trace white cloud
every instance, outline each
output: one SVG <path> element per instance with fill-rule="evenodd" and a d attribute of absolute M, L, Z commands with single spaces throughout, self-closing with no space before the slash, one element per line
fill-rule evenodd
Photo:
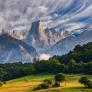
<path fill-rule="evenodd" d="M 84 27 L 87 25 L 84 23 L 72 23 L 64 25 L 66 26 L 66 30 L 70 32 Z"/>
<path fill-rule="evenodd" d="M 46 13 L 48 10 L 48 8 L 44 6 L 39 6 L 39 11 L 43 13 Z"/>
<path fill-rule="evenodd" d="M 92 9 L 92 5 L 91 5 L 86 8 L 81 12 L 75 16 L 75 17 L 79 18 L 89 16 L 89 17 L 92 16 L 92 11 L 91 13 Z"/>
<path fill-rule="evenodd" d="M 82 17 L 90 16 L 88 17 L 92 16 L 92 11 L 91 13 L 92 7 L 92 1 L 90 0 L 76 0 L 78 1 L 74 0 L 45 0 L 46 1 L 42 0 L 38 0 L 40 1 L 34 0 L 0 0 L 0 21 L 1 27 L 0 29 L 3 28 L 7 27 L 12 26 L 11 28 L 16 26 L 17 25 L 26 25 L 32 22 L 33 21 L 40 19 L 43 20 L 47 20 L 52 19 L 52 16 L 48 14 L 50 14 L 54 12 L 54 16 L 57 17 L 59 17 L 61 13 L 62 16 L 56 20 L 51 22 L 53 23 L 48 25 L 49 26 L 56 26 L 62 24 L 60 25 L 67 24 L 71 23 L 71 21 L 76 20 L 79 18 L 84 18 Z M 76 2 L 75 1 L 80 3 L 73 3 Z M 70 12 L 74 10 L 75 10 L 74 12 Z M 61 12 L 60 14 L 57 12 Z M 69 7 L 74 6 L 71 8 Z M 71 25 L 74 26 L 75 28 L 75 25 Z M 65 14 L 62 13 L 64 13 L 65 11 Z M 66 10 L 68 11 L 66 12 Z M 85 22 L 84 20 L 83 22 Z M 68 10 L 67 9 L 68 9 L 70 10 Z"/>
<path fill-rule="evenodd" d="M 40 60 L 47 60 L 52 56 L 49 54 L 41 54 L 39 57 Z"/>

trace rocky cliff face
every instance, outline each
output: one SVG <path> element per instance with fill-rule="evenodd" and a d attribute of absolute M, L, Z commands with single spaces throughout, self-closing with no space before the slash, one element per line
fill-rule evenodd
<path fill-rule="evenodd" d="M 29 31 L 29 32 L 25 40 L 26 43 L 27 41 L 27 43 L 32 45 L 33 46 L 37 49 L 38 53 L 42 53 L 46 52 L 46 50 L 55 44 L 62 39 L 68 35 L 69 34 L 65 31 L 61 31 L 63 30 L 57 32 L 54 28 L 50 29 L 46 28 L 45 29 L 44 22 L 38 21 L 37 22 L 33 22 L 30 30 Z"/>
<path fill-rule="evenodd" d="M 67 53 L 74 48 L 77 44 L 81 44 L 82 45 L 88 42 L 91 42 L 92 40 L 92 33 L 91 29 L 87 28 L 89 29 L 81 29 L 85 31 L 82 32 L 78 30 L 74 30 L 71 32 L 64 30 L 65 29 L 56 30 L 56 28 L 48 28 L 44 27 L 44 22 L 38 21 L 33 23 L 32 24 L 31 30 L 30 28 L 27 38 L 26 37 L 26 41 L 29 43 L 33 46 L 34 46 L 38 53 L 40 54 L 44 53 L 54 55 L 61 55 Z"/>

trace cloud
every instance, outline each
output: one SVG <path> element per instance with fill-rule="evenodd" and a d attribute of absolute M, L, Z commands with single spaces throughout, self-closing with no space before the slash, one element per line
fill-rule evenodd
<path fill-rule="evenodd" d="M 89 16 L 89 17 L 92 16 L 92 11 L 91 13 L 92 7 L 92 5 L 91 5 L 86 8 L 81 12 L 77 15 L 74 17 L 80 17 L 78 18 Z"/>
<path fill-rule="evenodd" d="M 18 26 L 29 25 L 30 23 L 30 26 L 32 22 L 40 19 L 43 20 L 50 20 L 53 22 L 48 23 L 48 28 L 49 26 L 51 27 L 55 26 L 62 25 L 62 26 L 66 24 L 66 25 L 72 23 L 77 23 L 73 20 L 76 20 L 87 17 L 87 16 L 90 17 L 92 16 L 92 11 L 91 13 L 92 7 L 92 1 L 90 0 L 57 0 L 59 1 L 55 0 L 38 0 L 40 1 L 34 0 L 0 0 L 0 22 L 1 26 L 0 29 L 5 29 L 9 28 L 9 29 L 14 27 L 14 28 Z M 82 23 L 87 24 L 87 21 L 83 21 L 79 23 L 82 24 Z M 91 22 L 90 19 L 88 22 Z M 75 26 L 73 28 L 76 26 L 74 25 L 71 26 Z M 76 25 L 77 27 L 77 24 Z"/>
<path fill-rule="evenodd" d="M 71 24 L 66 24 L 65 26 L 67 31 L 71 32 L 77 30 L 86 26 L 86 24 L 84 23 L 69 23 Z"/>
<path fill-rule="evenodd" d="M 39 6 L 39 11 L 43 13 L 46 13 L 48 10 L 48 8 L 44 6 Z"/>
<path fill-rule="evenodd" d="M 47 60 L 52 56 L 49 54 L 41 54 L 39 57 L 40 60 Z"/>

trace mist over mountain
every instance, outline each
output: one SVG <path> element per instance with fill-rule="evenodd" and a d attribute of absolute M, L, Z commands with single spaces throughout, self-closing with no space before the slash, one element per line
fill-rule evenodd
<path fill-rule="evenodd" d="M 0 61 L 6 61 L 4 62 L 13 61 L 30 61 L 35 57 L 40 57 L 44 56 L 47 57 L 55 55 L 61 55 L 67 53 L 74 48 L 77 44 L 81 44 L 82 45 L 89 42 L 92 42 L 92 11 L 91 13 L 92 7 L 92 1 L 90 0 L 45 0 L 47 1 L 42 0 L 36 1 L 38 0 L 0 0 L 0 47 Z M 3 34 L 6 33 L 7 33 L 7 35 Z M 7 59 L 5 58 L 6 56 L 7 58 Z M 5 51 L 6 49 L 6 53 Z"/>

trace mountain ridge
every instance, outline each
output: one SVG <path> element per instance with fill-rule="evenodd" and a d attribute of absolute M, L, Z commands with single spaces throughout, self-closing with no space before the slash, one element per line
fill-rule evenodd
<path fill-rule="evenodd" d="M 0 37 L 0 61 L 4 61 L 1 63 L 6 62 L 21 61 L 25 62 L 24 61 L 28 62 L 28 60 L 31 61 L 33 57 L 36 57 L 37 56 L 37 52 L 36 52 L 35 48 L 34 48 L 31 46 L 30 46 L 24 42 L 20 40 L 14 38 L 8 34 L 4 33 L 5 34 L 1 34 Z M 26 56 L 26 55 L 30 55 L 31 56 Z"/>
<path fill-rule="evenodd" d="M 51 54 L 55 55 L 56 54 L 57 55 L 58 55 L 62 54 L 60 55 L 65 54 L 72 50 L 75 46 L 79 44 L 80 45 L 87 44 L 85 43 L 92 42 L 92 30 L 87 30 L 89 31 L 86 31 L 82 33 L 78 36 L 72 35 L 68 37 L 67 37 L 64 39 L 60 41 L 53 46 L 52 46 L 51 50 Z M 52 53 L 56 53 L 54 54 Z M 65 50 L 65 51 L 64 52 L 64 50 Z"/>

